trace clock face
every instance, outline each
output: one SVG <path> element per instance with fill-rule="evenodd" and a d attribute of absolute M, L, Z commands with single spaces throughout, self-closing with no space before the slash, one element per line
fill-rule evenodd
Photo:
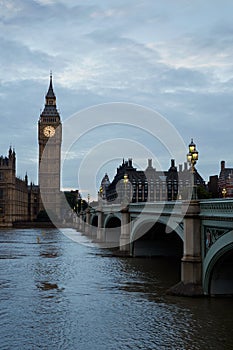
<path fill-rule="evenodd" d="M 55 135 L 55 128 L 52 126 L 46 126 L 43 131 L 44 135 L 47 137 L 51 137 Z"/>

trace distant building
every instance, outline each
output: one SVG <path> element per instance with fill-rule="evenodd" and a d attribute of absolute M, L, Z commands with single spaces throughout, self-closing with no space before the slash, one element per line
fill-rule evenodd
<path fill-rule="evenodd" d="M 28 185 L 28 213 L 29 221 L 35 221 L 37 218 L 38 214 L 40 210 L 40 195 L 39 186 L 31 183 L 29 187 Z"/>
<path fill-rule="evenodd" d="M 31 185 L 28 185 L 28 178 L 26 174 L 24 179 L 21 179 L 16 176 L 16 152 L 9 147 L 8 157 L 1 156 L 0 159 L 0 227 L 8 226 L 12 226 L 16 222 L 22 222 L 33 221 L 36 219 L 39 212 L 39 187 L 31 183 Z"/>
<path fill-rule="evenodd" d="M 103 200 L 106 200 L 107 198 L 107 194 L 108 188 L 110 184 L 109 178 L 107 174 L 106 173 L 101 182 L 100 190 L 100 194 Z"/>
<path fill-rule="evenodd" d="M 218 175 L 213 175 L 209 177 L 208 188 L 208 190 L 212 198 L 218 198 L 219 196 L 218 178 Z"/>
<path fill-rule="evenodd" d="M 144 172 L 133 167 L 132 159 L 130 157 L 127 161 L 123 160 L 122 164 L 117 168 L 117 172 L 112 182 L 110 182 L 107 173 L 102 180 L 99 194 L 103 199 L 109 202 L 113 201 L 119 203 L 126 199 L 130 202 L 136 202 L 157 201 L 183 199 L 189 198 L 192 187 L 192 181 L 190 169 L 189 170 L 186 162 L 184 165 L 184 169 L 180 164 L 178 172 L 173 158 L 171 161 L 171 165 L 168 171 L 157 171 L 152 165 L 152 160 L 148 159 L 148 165 Z M 195 168 L 195 185 L 205 187 L 205 182 Z"/>
<path fill-rule="evenodd" d="M 220 197 L 233 197 L 233 168 L 226 168 L 225 165 L 225 161 L 221 161 L 221 167 L 219 176 L 218 181 L 219 198 Z"/>

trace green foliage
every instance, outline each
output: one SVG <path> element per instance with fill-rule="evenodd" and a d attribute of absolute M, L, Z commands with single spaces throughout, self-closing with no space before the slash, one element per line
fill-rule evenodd
<path fill-rule="evenodd" d="M 72 191 L 68 192 L 65 192 L 65 196 L 68 203 L 71 209 L 75 211 L 77 213 L 78 211 L 78 214 L 81 210 L 85 210 L 88 206 L 87 202 L 84 200 L 82 200 L 81 196 L 76 192 L 78 191 Z"/>
<path fill-rule="evenodd" d="M 211 198 L 211 193 L 206 190 L 203 186 L 198 186 L 197 189 L 197 193 L 198 199 L 207 199 Z"/>

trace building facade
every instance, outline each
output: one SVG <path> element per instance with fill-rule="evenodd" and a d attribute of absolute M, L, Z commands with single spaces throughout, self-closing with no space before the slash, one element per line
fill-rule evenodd
<path fill-rule="evenodd" d="M 20 179 L 16 174 L 16 152 L 9 147 L 8 156 L 1 156 L 0 159 L 0 227 L 11 227 L 14 223 L 19 222 L 25 222 L 37 220 L 36 219 L 39 212 L 39 186 L 32 184 L 28 185 L 28 178 L 27 173 L 24 179 Z"/>
<path fill-rule="evenodd" d="M 24 181 L 16 176 L 16 154 L 14 150 L 13 151 L 10 146 L 7 157 L 1 156 L 0 159 L 0 226 L 12 226 L 12 223 L 18 221 L 29 221 L 28 204 L 28 179 L 26 174 Z"/>
<path fill-rule="evenodd" d="M 219 176 L 218 181 L 218 185 L 219 197 L 233 197 L 233 168 L 226 168 L 225 163 L 225 161 L 221 161 L 221 167 Z"/>

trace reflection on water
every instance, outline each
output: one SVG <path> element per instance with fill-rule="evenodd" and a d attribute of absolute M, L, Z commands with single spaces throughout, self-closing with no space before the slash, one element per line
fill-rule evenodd
<path fill-rule="evenodd" d="M 0 328 L 1 332 L 0 349 L 56 349 L 75 350 L 162 349 L 233 349 L 232 330 L 232 316 L 233 306 L 232 299 L 223 299 L 205 298 L 195 299 L 175 297 L 166 295 L 166 290 L 180 279 L 180 263 L 174 259 L 117 258 L 112 256 L 110 252 L 92 244 L 88 246 L 74 242 L 54 228 L 46 231 L 34 230 L 0 230 Z M 84 239 L 72 230 L 72 236 L 77 235 L 84 243 Z"/>
<path fill-rule="evenodd" d="M 36 286 L 38 287 L 38 288 L 44 291 L 56 289 L 58 290 L 59 289 L 57 284 L 56 283 L 42 282 Z"/>

